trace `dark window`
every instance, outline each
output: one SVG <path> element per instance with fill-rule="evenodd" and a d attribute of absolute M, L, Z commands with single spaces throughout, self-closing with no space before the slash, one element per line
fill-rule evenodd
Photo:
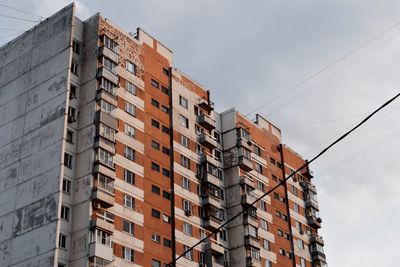
<path fill-rule="evenodd" d="M 78 56 L 80 53 L 80 44 L 78 42 L 74 41 L 73 42 L 73 46 L 72 44 L 73 50 L 73 52 L 77 54 Z"/>
<path fill-rule="evenodd" d="M 71 181 L 67 179 L 64 178 L 63 181 L 62 188 L 63 192 L 68 193 L 68 195 L 71 191 Z"/>
<path fill-rule="evenodd" d="M 69 153 L 64 153 L 64 166 L 68 167 L 68 168 L 72 169 L 72 155 L 68 154 Z"/>
<path fill-rule="evenodd" d="M 126 170 L 124 170 L 124 178 L 125 182 L 126 182 L 130 184 L 134 184 L 135 182 L 135 174 L 133 172 Z"/>
<path fill-rule="evenodd" d="M 152 98 L 151 100 L 151 104 L 156 107 L 159 108 L 160 105 L 158 101 Z"/>
<path fill-rule="evenodd" d="M 73 144 L 73 131 L 69 130 L 67 130 L 66 139 L 67 142 Z"/>
<path fill-rule="evenodd" d="M 169 155 L 170 154 L 170 150 L 166 147 L 163 146 L 162 151 L 164 154 Z"/>
<path fill-rule="evenodd" d="M 162 85 L 161 90 L 164 94 L 169 95 L 169 89 L 163 86 Z"/>
<path fill-rule="evenodd" d="M 151 164 L 151 169 L 158 172 L 160 171 L 160 166 L 157 164 L 153 162 Z"/>
<path fill-rule="evenodd" d="M 163 133 L 169 134 L 169 132 L 170 132 L 168 127 L 163 125 L 162 128 L 162 132 L 165 132 Z"/>
<path fill-rule="evenodd" d="M 160 219 L 161 214 L 160 213 L 158 210 L 152 209 L 152 216 L 156 218 Z"/>
<path fill-rule="evenodd" d="M 152 120 L 151 122 L 152 126 L 153 126 L 157 128 L 160 128 L 160 123 L 157 121 L 153 119 Z"/>
<path fill-rule="evenodd" d="M 159 82 L 153 79 L 151 79 L 151 85 L 156 88 L 159 89 Z"/>
<path fill-rule="evenodd" d="M 77 96 L 77 88 L 76 86 L 71 84 L 70 86 L 69 99 L 75 99 Z"/>
<path fill-rule="evenodd" d="M 160 195 L 160 188 L 158 186 L 152 185 L 152 192 L 156 194 Z"/>
<path fill-rule="evenodd" d="M 161 110 L 165 113 L 169 113 L 169 108 L 163 105 L 162 104 Z"/>
<path fill-rule="evenodd" d="M 163 71 L 164 75 L 169 76 L 169 70 L 165 68 L 163 68 Z"/>
<path fill-rule="evenodd" d="M 167 239 L 164 238 L 163 243 L 164 246 L 167 247 L 171 247 L 171 242 L 172 244 L 171 240 Z"/>
<path fill-rule="evenodd" d="M 165 191 L 163 191 L 163 197 L 166 199 L 170 200 L 171 198 L 171 194 L 169 192 Z"/>
<path fill-rule="evenodd" d="M 170 171 L 164 168 L 162 170 L 162 174 L 167 177 L 169 178 L 170 176 Z"/>
<path fill-rule="evenodd" d="M 157 142 L 153 140 L 152 141 L 151 146 L 155 149 L 160 150 L 160 144 Z"/>

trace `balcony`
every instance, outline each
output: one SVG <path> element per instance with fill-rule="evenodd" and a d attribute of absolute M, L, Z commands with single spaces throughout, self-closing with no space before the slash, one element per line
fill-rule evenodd
<path fill-rule="evenodd" d="M 251 171 L 252 169 L 253 171 L 253 164 L 251 160 L 243 156 L 239 156 L 238 161 L 239 167 L 243 170 L 247 172 Z"/>
<path fill-rule="evenodd" d="M 98 162 L 95 162 L 95 163 L 93 167 L 93 172 L 94 174 L 101 173 L 115 180 L 116 179 L 116 175 L 115 171 L 109 168 Z"/>
<path fill-rule="evenodd" d="M 220 226 L 221 222 L 221 221 L 216 218 L 212 216 L 208 216 L 203 219 L 203 223 L 202 226 L 206 229 L 210 231 L 214 231 L 215 230 Z"/>
<path fill-rule="evenodd" d="M 210 131 L 216 128 L 216 123 L 214 119 L 213 119 L 209 116 L 205 114 L 201 114 L 201 115 L 197 117 L 197 123 L 201 126 Z"/>
<path fill-rule="evenodd" d="M 117 126 L 117 122 L 115 118 L 109 115 L 102 111 L 98 110 L 95 115 L 95 123 L 102 123 L 107 126 L 115 130 L 118 130 Z"/>
<path fill-rule="evenodd" d="M 106 220 L 99 218 L 95 218 L 91 220 L 91 228 L 99 228 L 110 233 L 113 233 L 114 231 L 114 224 Z"/>
<path fill-rule="evenodd" d="M 320 251 L 312 251 L 311 253 L 311 257 L 314 263 L 315 262 L 322 262 L 326 263 L 326 257 L 324 253 Z"/>
<path fill-rule="evenodd" d="M 117 106 L 117 103 L 116 96 L 112 94 L 104 89 L 98 89 L 97 92 L 96 96 L 96 100 L 98 100 L 103 99 L 114 106 Z"/>
<path fill-rule="evenodd" d="M 113 62 L 118 63 L 119 57 L 119 56 L 116 52 L 105 46 L 103 46 L 99 48 L 99 56 L 104 56 L 112 60 Z"/>
<path fill-rule="evenodd" d="M 259 226 L 258 222 L 258 218 L 247 214 L 245 213 L 243 216 L 243 224 L 248 224 L 254 226 L 258 228 Z"/>
<path fill-rule="evenodd" d="M 215 242 L 215 241 L 210 240 L 204 244 L 204 249 L 206 252 L 209 251 L 212 253 L 210 254 L 217 256 L 224 255 L 224 247 L 221 245 Z"/>
<path fill-rule="evenodd" d="M 241 204 L 246 205 L 250 205 L 256 200 L 256 196 L 252 194 L 242 194 L 241 197 Z"/>
<path fill-rule="evenodd" d="M 254 181 L 250 178 L 246 176 L 241 176 L 239 182 L 242 185 L 247 185 L 253 188 L 254 186 Z"/>
<path fill-rule="evenodd" d="M 198 139 L 199 143 L 209 149 L 214 149 L 216 148 L 218 144 L 215 138 L 205 133 L 203 133 L 199 135 Z"/>
<path fill-rule="evenodd" d="M 323 246 L 324 245 L 324 241 L 323 238 L 317 235 L 315 236 L 311 236 L 310 239 L 310 244 L 312 245 L 317 243 Z"/>
<path fill-rule="evenodd" d="M 306 199 L 305 204 L 306 204 L 306 208 L 310 208 L 311 207 L 317 210 L 319 210 L 319 206 L 317 201 L 311 198 L 307 198 L 309 199 Z"/>
<path fill-rule="evenodd" d="M 203 182 L 206 183 L 210 183 L 215 185 L 218 186 L 220 185 L 221 181 L 219 178 L 210 173 L 207 172 L 205 173 L 198 174 L 199 179 Z"/>
<path fill-rule="evenodd" d="M 95 148 L 99 148 L 99 147 L 113 154 L 115 154 L 115 145 L 112 141 L 108 141 L 110 140 L 104 138 L 104 137 L 99 136 L 95 138 Z"/>
<path fill-rule="evenodd" d="M 201 164 L 205 163 L 209 163 L 215 166 L 219 166 L 217 165 L 221 164 L 214 156 L 208 153 L 204 152 L 203 152 L 200 158 L 200 162 Z"/>
<path fill-rule="evenodd" d="M 114 194 L 110 193 L 99 188 L 94 188 L 92 194 L 92 200 L 96 201 L 98 203 L 103 207 L 108 208 L 114 206 L 114 200 L 115 202 Z"/>
<path fill-rule="evenodd" d="M 245 245 L 246 246 L 251 246 L 257 248 L 261 247 L 260 246 L 259 239 L 256 237 L 250 236 L 252 235 L 248 235 L 244 237 Z"/>
<path fill-rule="evenodd" d="M 113 248 L 100 243 L 94 242 L 89 244 L 89 257 L 99 257 L 104 259 L 108 261 L 113 261 Z"/>
<path fill-rule="evenodd" d="M 214 110 L 214 103 L 210 101 L 210 102 L 203 98 L 199 98 L 199 105 L 198 103 L 199 107 L 200 107 L 209 113 L 213 110 Z"/>
<path fill-rule="evenodd" d="M 251 257 L 246 257 L 246 267 L 261 267 L 261 261 Z"/>
<path fill-rule="evenodd" d="M 202 196 L 202 205 L 206 205 L 209 204 L 214 206 L 218 208 L 222 207 L 221 206 L 221 202 L 220 199 L 210 194 L 207 194 Z"/>
<path fill-rule="evenodd" d="M 116 74 L 104 67 L 100 67 L 97 72 L 97 78 L 99 78 L 103 77 L 110 81 L 111 82 L 115 84 L 118 84 L 118 75 Z"/>
<path fill-rule="evenodd" d="M 312 216 L 307 216 L 307 219 L 308 225 L 316 229 L 322 228 L 321 227 L 321 225 L 322 219 L 315 216 L 316 215 L 310 215 Z"/>
<path fill-rule="evenodd" d="M 251 150 L 252 142 L 243 138 L 239 137 L 237 142 L 237 146 L 247 148 L 245 149 Z"/>

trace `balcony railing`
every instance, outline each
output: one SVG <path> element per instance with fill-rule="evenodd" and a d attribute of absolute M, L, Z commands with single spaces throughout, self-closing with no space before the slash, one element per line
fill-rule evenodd
<path fill-rule="evenodd" d="M 198 115 L 197 122 L 198 124 L 210 131 L 216 128 L 216 124 L 215 120 L 208 116 L 209 115 L 203 114 L 199 116 Z"/>

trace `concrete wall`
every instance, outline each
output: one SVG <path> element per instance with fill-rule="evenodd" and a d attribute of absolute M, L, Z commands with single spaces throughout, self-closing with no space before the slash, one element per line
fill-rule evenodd
<path fill-rule="evenodd" d="M 63 155 L 64 132 L 66 121 L 67 93 L 71 52 L 71 34 L 74 15 L 74 5 L 70 5 L 0 49 L 0 119 L 0 266 L 54 266 L 57 257 L 55 248 L 58 240 L 57 234 Z"/>

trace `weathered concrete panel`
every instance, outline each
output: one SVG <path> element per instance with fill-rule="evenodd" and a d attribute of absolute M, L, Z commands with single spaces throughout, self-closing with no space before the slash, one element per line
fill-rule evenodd
<path fill-rule="evenodd" d="M 11 239 L 8 239 L 8 240 L 1 242 L 0 243 L 0 266 L 9 266 L 11 259 Z"/>
<path fill-rule="evenodd" d="M 18 97 L 13 99 L 0 107 L 0 114 L 2 114 L 0 118 L 0 125 L 2 125 L 16 119 L 17 118 L 24 114 L 26 110 L 26 94 L 22 94 L 22 95 Z"/>
<path fill-rule="evenodd" d="M 0 133 L 2 133 L 2 135 L 0 139 L 0 147 L 2 147 L 7 144 L 17 139 L 22 137 L 23 133 L 24 121 L 24 117 L 22 116 L 1 126 L 0 127 Z M 1 188 L 0 186 L 0 190 L 1 192 Z"/>
<path fill-rule="evenodd" d="M 28 73 L 26 74 L 21 76 L 17 79 L 0 87 L 0 106 L 1 106 L 10 101 L 13 99 L 26 91 L 28 87 L 29 78 L 29 74 Z M 1 114 L 0 117 L 0 122 L 2 122 L 1 118 Z"/>
<path fill-rule="evenodd" d="M 26 266 L 33 267 L 53 267 L 54 265 L 54 251 L 50 251 L 50 252 L 41 255 L 35 256 L 35 257 L 19 263 L 12 265 L 12 267 L 28 267 Z"/>
<path fill-rule="evenodd" d="M 12 237 L 13 229 L 13 223 L 14 215 L 12 212 L 0 218 L 0 242 L 2 242 Z"/>
<path fill-rule="evenodd" d="M 12 164 L 13 163 L 18 161 L 20 157 L 22 144 L 22 140 L 20 139 L 19 139 L 0 148 L 0 170 Z"/>
<path fill-rule="evenodd" d="M 32 49 L 33 35 L 33 31 L 29 31 L 8 45 L 4 46 L 0 49 L 0 58 L 2 59 L 0 62 L 0 67 L 8 65 L 8 64 L 27 52 Z"/>
<path fill-rule="evenodd" d="M 17 162 L 5 168 L 1 169 L 0 170 L 0 193 L 7 190 L 12 187 L 17 185 L 18 179 L 19 162 Z"/>

